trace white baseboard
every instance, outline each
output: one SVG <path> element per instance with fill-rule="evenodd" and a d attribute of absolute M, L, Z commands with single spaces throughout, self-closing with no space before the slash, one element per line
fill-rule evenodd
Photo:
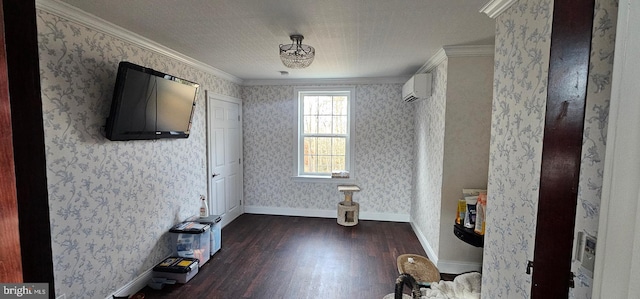
<path fill-rule="evenodd" d="M 119 297 L 123 297 L 127 296 L 128 297 L 138 292 L 144 288 L 152 278 L 152 269 L 148 269 L 148 270 L 142 273 L 137 277 L 127 284 L 115 292 L 111 294 L 104 299 L 113 299 L 113 296 Z"/>
<path fill-rule="evenodd" d="M 445 260 L 440 260 L 435 252 L 422 232 L 413 222 L 410 222 L 414 232 L 424 249 L 427 254 L 427 256 L 436 266 L 441 273 L 457 274 L 466 272 L 475 271 L 481 271 L 482 267 L 481 263 L 466 262 Z"/>
<path fill-rule="evenodd" d="M 427 254 L 427 256 L 437 267 L 438 261 L 438 257 L 434 250 L 433 249 L 420 229 L 415 225 L 413 221 L 410 222 L 412 228 L 423 248 Z"/>
<path fill-rule="evenodd" d="M 293 216 L 308 217 L 331 218 L 337 218 L 337 210 L 306 209 L 294 208 L 267 207 L 253 206 L 244 206 L 244 212 L 250 214 L 263 214 L 272 215 Z M 376 213 L 374 212 L 359 212 L 359 220 L 389 221 L 394 222 L 409 222 L 410 218 L 409 214 Z"/>
<path fill-rule="evenodd" d="M 472 271 L 481 272 L 482 264 L 480 263 L 465 262 L 455 261 L 440 260 L 436 265 L 438 269 L 439 269 L 441 273 L 458 274 Z"/>

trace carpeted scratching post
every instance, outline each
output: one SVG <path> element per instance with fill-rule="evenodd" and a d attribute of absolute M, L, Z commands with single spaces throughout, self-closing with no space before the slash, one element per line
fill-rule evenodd
<path fill-rule="evenodd" d="M 359 204 L 353 201 L 352 198 L 353 192 L 361 191 L 359 187 L 354 185 L 346 185 L 344 186 L 338 186 L 338 191 L 345 193 L 345 200 L 338 203 L 337 211 L 337 223 L 344 226 L 354 226 L 358 224 L 359 214 Z"/>

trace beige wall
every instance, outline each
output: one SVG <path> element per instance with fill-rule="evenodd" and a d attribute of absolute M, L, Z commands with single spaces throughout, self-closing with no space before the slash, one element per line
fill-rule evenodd
<path fill-rule="evenodd" d="M 433 77 L 433 90 L 431 98 L 416 102 L 416 164 L 414 172 L 415 182 L 412 203 L 412 224 L 429 256 L 443 273 L 456 273 L 481 269 L 482 249 L 474 247 L 457 239 L 453 233 L 453 226 L 457 208 L 457 200 L 462 198 L 462 188 L 485 188 L 487 180 L 491 110 L 493 67 L 493 56 L 480 51 L 476 56 L 460 55 L 457 47 L 446 47 L 446 58 L 431 70 Z M 494 49 L 489 47 L 490 53 Z"/>
<path fill-rule="evenodd" d="M 457 200 L 462 198 L 462 188 L 479 188 L 486 189 L 488 170 L 492 90 L 493 68 L 493 56 L 484 57 L 451 57 L 448 61 L 448 79 L 443 170 L 443 180 L 441 204 L 440 235 L 440 253 L 439 258 L 444 263 L 467 263 L 480 264 L 482 260 L 482 250 L 464 243 L 452 234 L 452 227 L 457 209 Z"/>

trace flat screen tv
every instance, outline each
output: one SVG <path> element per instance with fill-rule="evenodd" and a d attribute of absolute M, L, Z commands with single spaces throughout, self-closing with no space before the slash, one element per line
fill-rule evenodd
<path fill-rule="evenodd" d="M 188 138 L 190 130 L 199 84 L 128 62 L 123 61 L 119 64 L 110 112 L 106 122 L 105 134 L 108 139 L 113 141 L 170 138 Z"/>

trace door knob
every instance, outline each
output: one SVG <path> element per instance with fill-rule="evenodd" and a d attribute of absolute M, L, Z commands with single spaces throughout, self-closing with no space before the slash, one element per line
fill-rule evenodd
<path fill-rule="evenodd" d="M 212 176 L 213 179 L 215 177 L 221 174 L 218 173 L 213 173 Z"/>

